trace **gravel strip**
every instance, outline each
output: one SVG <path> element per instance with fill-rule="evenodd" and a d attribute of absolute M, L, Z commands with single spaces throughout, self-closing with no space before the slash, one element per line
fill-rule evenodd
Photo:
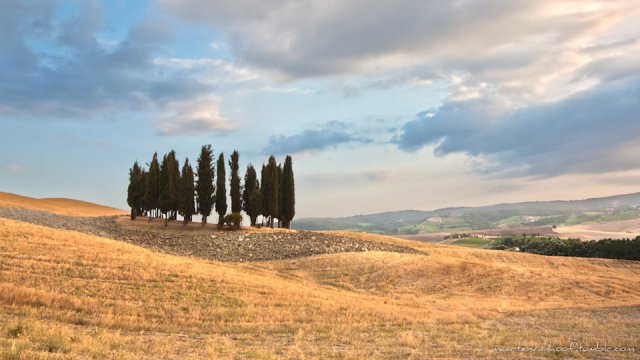
<path fill-rule="evenodd" d="M 342 236 L 308 231 L 284 232 L 210 231 L 181 231 L 173 229 L 156 230 L 152 229 L 141 230 L 126 228 L 117 223 L 117 217 L 71 217 L 40 211 L 15 208 L 0 208 L 0 217 L 29 223 L 42 226 L 68 230 L 119 240 L 169 254 L 230 262 L 260 261 L 295 258 L 314 255 L 347 252 L 382 251 L 416 254 L 426 254 L 421 251 L 412 248 L 351 238 Z"/>

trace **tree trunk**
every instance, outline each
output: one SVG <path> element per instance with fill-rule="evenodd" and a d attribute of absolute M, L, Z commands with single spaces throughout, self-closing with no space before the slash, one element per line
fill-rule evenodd
<path fill-rule="evenodd" d="M 219 214 L 219 218 L 217 227 L 218 227 L 219 230 L 223 229 L 224 223 L 224 216 L 223 214 Z"/>

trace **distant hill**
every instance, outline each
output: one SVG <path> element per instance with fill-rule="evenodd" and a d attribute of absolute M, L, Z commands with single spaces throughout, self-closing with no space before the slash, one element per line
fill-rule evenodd
<path fill-rule="evenodd" d="M 110 207 L 83 201 L 64 198 L 46 198 L 40 199 L 23 196 L 4 192 L 0 192 L 0 208 L 12 208 L 16 207 L 21 208 L 44 211 L 62 215 L 77 216 L 99 216 L 122 215 L 129 214 L 126 211 Z"/>
<path fill-rule="evenodd" d="M 640 193 L 634 193 L 600 198 L 593 198 L 584 200 L 527 202 L 476 207 L 455 207 L 426 211 L 408 210 L 338 218 L 310 218 L 294 220 L 292 228 L 307 230 L 343 230 L 360 231 L 384 234 L 413 234 L 521 227 L 522 226 L 543 226 L 562 225 L 566 226 L 592 222 L 599 222 L 625 220 L 640 218 Z"/>

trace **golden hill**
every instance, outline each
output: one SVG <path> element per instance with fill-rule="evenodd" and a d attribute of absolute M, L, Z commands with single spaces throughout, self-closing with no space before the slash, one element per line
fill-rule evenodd
<path fill-rule="evenodd" d="M 0 207 L 14 207 L 51 212 L 56 214 L 72 216 L 98 216 L 125 215 L 129 213 L 122 210 L 88 202 L 63 198 L 49 198 L 39 199 L 8 193 L 4 192 L 0 192 Z"/>
<path fill-rule="evenodd" d="M 19 358 L 170 359 L 199 358 L 477 358 L 636 357 L 640 351 L 638 318 L 640 314 L 640 263 L 627 261 L 549 257 L 499 251 L 478 250 L 413 242 L 364 234 L 349 234 L 369 240 L 409 245 L 428 252 L 428 256 L 379 252 L 331 254 L 297 259 L 243 264 L 231 264 L 166 255 L 109 239 L 0 219 L 0 359 Z M 636 347 L 635 353 L 609 353 L 495 352 L 495 348 L 530 347 L 570 347 L 572 342 L 586 347 L 606 343 L 610 347 Z"/>

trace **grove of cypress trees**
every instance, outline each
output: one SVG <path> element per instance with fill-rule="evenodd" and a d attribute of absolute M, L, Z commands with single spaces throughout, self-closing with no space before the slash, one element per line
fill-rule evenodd
<path fill-rule="evenodd" d="M 231 172 L 230 181 L 230 187 L 231 209 L 232 213 L 240 213 L 242 210 L 241 189 L 239 173 L 239 155 L 237 151 L 234 151 L 230 158 L 229 164 Z"/>
<path fill-rule="evenodd" d="M 149 170 L 146 177 L 145 196 L 145 202 L 147 209 L 149 212 L 149 221 L 157 215 L 155 210 L 159 208 L 160 186 L 160 168 L 156 152 L 153 156 L 152 160 L 149 166 Z"/>
<path fill-rule="evenodd" d="M 280 206 L 281 210 L 283 225 L 285 228 L 290 229 L 291 221 L 295 215 L 295 192 L 294 175 L 292 167 L 292 160 L 291 156 L 287 155 L 285 161 L 281 181 L 282 202 Z"/>
<path fill-rule="evenodd" d="M 207 218 L 211 213 L 214 203 L 214 194 L 215 188 L 213 182 L 215 169 L 213 165 L 213 153 L 210 145 L 204 145 L 201 149 L 200 155 L 197 162 L 197 166 L 196 170 L 197 174 L 196 186 L 197 204 L 197 212 L 202 215 L 202 227 L 207 223 Z"/>
<path fill-rule="evenodd" d="M 250 218 L 251 226 L 255 226 L 258 218 L 261 214 L 267 225 L 273 228 L 278 218 L 278 227 L 291 228 L 291 222 L 295 215 L 295 190 L 291 156 L 287 155 L 284 164 L 277 164 L 275 156 L 271 155 L 261 169 L 260 181 L 253 165 L 249 164 L 244 177 L 244 189 L 239 174 L 239 152 L 234 150 L 229 159 L 230 172 L 229 194 L 226 193 L 226 173 L 224 153 L 220 154 L 215 164 L 211 145 L 204 145 L 201 149 L 196 168 L 196 175 L 187 157 L 181 171 L 174 149 L 164 156 L 160 164 L 157 151 L 148 165 L 148 171 L 135 162 L 129 170 L 129 185 L 127 191 L 127 202 L 131 208 L 131 219 L 135 220 L 137 216 L 148 215 L 150 222 L 153 217 L 164 217 L 166 226 L 169 221 L 177 219 L 178 214 L 183 216 L 185 226 L 197 212 L 202 215 L 202 225 L 206 226 L 207 220 L 214 208 L 219 215 L 218 228 L 223 229 L 228 206 L 227 195 L 231 200 L 231 214 L 226 220 L 233 219 L 235 227 L 239 229 L 242 218 L 239 214 L 243 209 Z"/>
<path fill-rule="evenodd" d="M 136 160 L 133 165 L 129 172 L 129 184 L 127 194 L 127 202 L 131 209 L 131 220 L 135 220 L 136 218 L 141 212 L 144 196 L 144 183 L 143 172 Z"/>
<path fill-rule="evenodd" d="M 224 153 L 220 153 L 217 163 L 217 172 L 215 200 L 215 209 L 219 216 L 218 227 L 220 229 L 222 229 L 224 225 L 224 218 L 227 210 L 226 191 L 226 174 L 224 157 Z"/>
<path fill-rule="evenodd" d="M 244 179 L 244 189 L 242 195 L 243 209 L 250 218 L 251 226 L 256 226 L 257 217 L 260 215 L 262 207 L 262 202 L 260 190 L 260 184 L 258 181 L 255 169 L 250 163 L 247 167 L 246 173 Z"/>
<path fill-rule="evenodd" d="M 179 184 L 179 197 L 178 201 L 179 205 L 179 212 L 181 216 L 183 216 L 185 225 L 192 220 L 192 216 L 195 211 L 194 188 L 194 176 L 193 171 L 188 159 L 186 158 L 182 169 L 182 173 Z"/>

